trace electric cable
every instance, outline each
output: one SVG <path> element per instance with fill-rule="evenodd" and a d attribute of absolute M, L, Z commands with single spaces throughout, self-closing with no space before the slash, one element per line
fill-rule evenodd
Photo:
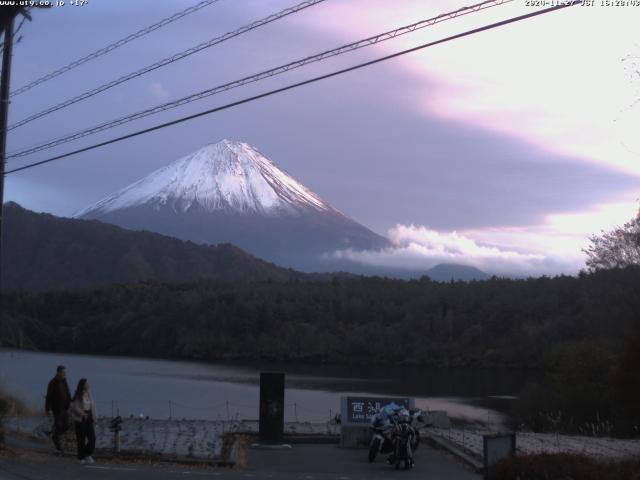
<path fill-rule="evenodd" d="M 116 127 L 126 123 L 190 103 L 211 96 L 277 75 L 336 56 L 401 36 L 429 26 L 482 10 L 514 1 L 515 0 L 488 0 L 477 4 L 446 13 L 354 42 L 273 68 L 175 100 L 168 102 L 69 134 L 9 153 L 7 159 L 25 156 Z"/>
<path fill-rule="evenodd" d="M 582 0 L 578 0 L 555 6 L 493 23 L 411 48 L 326 74 L 315 77 L 230 103 L 141 130 L 56 156 L 6 171 L 5 175 L 32 168 L 104 146 L 115 143 L 197 118 L 244 104 L 303 86 L 376 64 L 433 46 L 513 23 L 570 7 L 582 4 Z"/>
<path fill-rule="evenodd" d="M 39 112 L 34 114 L 7 127 L 7 132 L 25 125 L 35 120 L 87 99 L 121 84 L 163 67 L 169 65 L 205 49 L 224 42 L 287 16 L 296 13 L 326 0 L 305 0 L 304 2 L 288 8 L 235 30 L 207 41 L 142 68 L 101 85 Z"/>
<path fill-rule="evenodd" d="M 15 96 L 25 92 L 41 84 L 65 73 L 81 65 L 112 51 L 154 31 L 201 9 L 219 1 L 220 0 L 204 0 L 190 7 L 136 32 L 78 59 L 11 92 L 10 96 Z"/>

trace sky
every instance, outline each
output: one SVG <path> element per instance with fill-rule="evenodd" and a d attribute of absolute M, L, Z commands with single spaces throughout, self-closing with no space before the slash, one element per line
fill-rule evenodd
<path fill-rule="evenodd" d="M 592 6 L 576 6 L 435 46 L 382 63 L 163 130 L 7 176 L 5 200 L 13 200 L 30 209 L 68 216 L 180 157 L 225 138 L 250 143 L 346 215 L 391 239 L 394 247 L 378 252 L 333 252 L 359 262 L 390 267 L 427 268 L 443 261 L 470 264 L 491 273 L 517 275 L 574 274 L 583 268 L 588 237 L 626 222 L 637 213 L 640 195 L 640 36 L 637 32 L 640 7 L 604 7 L 598 1 Z M 373 0 L 328 0 L 184 59 L 9 132 L 9 152 L 316 53 L 470 5 L 465 1 Z M 12 99 L 9 124 L 57 103 L 182 50 L 296 4 L 295 0 L 222 0 Z M 36 11 L 20 30 L 21 39 L 14 49 L 12 84 L 15 88 L 193 4 L 196 0 L 91 0 L 84 7 L 66 6 Z M 536 11 L 523 0 L 515 0 L 182 107 L 28 157 L 9 160 L 8 169 L 172 119 L 518 15 Z"/>

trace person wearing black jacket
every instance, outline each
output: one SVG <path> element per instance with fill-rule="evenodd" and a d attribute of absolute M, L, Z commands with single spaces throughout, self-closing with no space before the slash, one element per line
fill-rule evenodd
<path fill-rule="evenodd" d="M 68 410 L 71 400 L 71 394 L 66 379 L 66 371 L 65 366 L 61 365 L 57 367 L 56 375 L 48 384 L 46 397 L 45 408 L 47 415 L 52 413 L 54 417 L 54 424 L 52 437 L 55 447 L 59 452 L 63 452 L 62 446 L 60 442 L 60 437 L 68 430 L 69 426 Z"/>

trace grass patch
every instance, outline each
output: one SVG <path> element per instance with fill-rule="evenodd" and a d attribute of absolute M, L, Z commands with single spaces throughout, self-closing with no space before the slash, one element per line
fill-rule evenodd
<path fill-rule="evenodd" d="M 4 387 L 0 386 L 0 419 L 7 415 L 16 415 L 14 414 L 25 415 L 31 413 L 29 408 L 28 408 L 23 400 L 8 392 Z"/>
<path fill-rule="evenodd" d="M 0 449 L 2 449 L 4 445 L 4 420 L 7 416 L 16 414 L 23 415 L 30 413 L 30 412 L 23 400 L 16 397 L 8 392 L 0 385 Z"/>

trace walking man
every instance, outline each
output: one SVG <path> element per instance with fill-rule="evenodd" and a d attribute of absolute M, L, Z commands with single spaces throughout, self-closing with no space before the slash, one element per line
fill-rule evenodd
<path fill-rule="evenodd" d="M 54 424 L 52 437 L 56 450 L 63 453 L 60 437 L 68 430 L 69 426 L 68 409 L 70 405 L 71 397 L 69 388 L 66 379 L 66 371 L 65 366 L 61 365 L 57 367 L 56 375 L 48 384 L 45 407 L 48 416 L 51 412 L 54 417 Z"/>

